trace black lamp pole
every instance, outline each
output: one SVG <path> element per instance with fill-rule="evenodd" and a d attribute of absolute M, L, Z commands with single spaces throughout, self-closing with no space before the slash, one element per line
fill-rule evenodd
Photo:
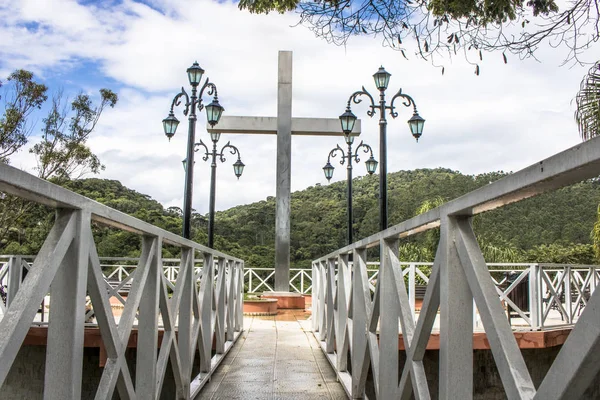
<path fill-rule="evenodd" d="M 354 137 L 350 135 L 346 135 L 345 137 L 348 148 L 346 153 L 344 153 L 343 149 L 338 145 L 330 151 L 328 158 L 327 163 L 323 169 L 328 182 L 333 177 L 334 167 L 330 164 L 331 158 L 335 158 L 337 152 L 341 153 L 341 157 L 340 164 L 343 165 L 346 163 L 347 175 L 347 216 L 348 220 L 347 225 L 347 232 L 348 244 L 353 243 L 353 231 L 352 188 L 352 165 L 353 161 L 357 163 L 361 161 L 358 156 L 359 149 L 364 148 L 364 153 L 370 153 L 370 158 L 365 162 L 368 174 L 373 174 L 377 167 L 378 162 L 374 158 L 372 148 L 368 145 L 362 142 L 356 147 L 354 154 L 352 152 L 352 144 L 354 140 Z"/>
<path fill-rule="evenodd" d="M 411 96 L 402 93 L 402 88 L 397 92 L 392 99 L 389 106 L 386 105 L 385 92 L 388 86 L 391 74 L 390 75 L 382 66 L 373 76 L 376 86 L 380 93 L 379 105 L 375 105 L 374 99 L 366 90 L 363 85 L 362 89 L 352 94 L 348 100 L 346 112 L 340 116 L 343 131 L 351 132 L 357 117 L 352 113 L 350 106 L 352 101 L 356 104 L 361 102 L 360 96 L 365 95 L 369 98 L 370 104 L 367 113 L 368 117 L 373 117 L 376 111 L 379 111 L 380 117 L 379 123 L 380 137 L 380 177 L 379 194 L 380 216 L 380 230 L 384 230 L 388 227 L 387 196 L 387 146 L 386 135 L 387 127 L 386 110 L 389 110 L 391 117 L 396 118 L 399 114 L 395 111 L 394 102 L 397 98 L 403 98 L 404 100 L 402 104 L 407 107 L 413 106 L 414 111 L 413 115 L 408 121 L 411 132 L 417 141 L 422 133 L 425 120 L 419 116 L 415 103 Z"/>
<path fill-rule="evenodd" d="M 220 133 L 211 133 L 211 139 L 213 143 L 212 151 L 209 151 L 208 147 L 201 140 L 193 145 L 196 147 L 202 146 L 206 150 L 202 160 L 206 161 L 211 157 L 211 177 L 210 188 L 209 211 L 208 234 L 208 247 L 213 249 L 214 239 L 214 224 L 215 208 L 216 186 L 216 176 L 217 160 L 223 163 L 226 159 L 224 153 L 225 149 L 229 148 L 232 155 L 238 154 L 237 160 L 233 165 L 235 174 L 238 179 L 242 175 L 244 167 L 245 166 L 241 160 L 239 150 L 228 142 L 222 147 L 220 151 L 217 151 L 217 143 L 220 137 Z"/>
<path fill-rule="evenodd" d="M 189 124 L 188 131 L 187 154 L 186 162 L 188 167 L 185 170 L 185 181 L 183 215 L 183 238 L 191 238 L 191 218 L 193 186 L 194 149 L 195 139 L 195 130 L 197 118 L 196 110 L 201 111 L 206 108 L 208 122 L 212 126 L 217 124 L 224 109 L 218 102 L 217 90 L 216 86 L 207 79 L 198 92 L 198 87 L 201 81 L 204 71 L 195 61 L 192 66 L 187 69 L 189 82 L 192 88 L 190 97 L 182 86 L 181 92 L 174 97 L 168 117 L 162 121 L 165 134 L 170 140 L 176 132 L 179 121 L 174 115 L 174 107 L 180 105 L 182 101 L 182 96 L 185 100 L 183 115 L 188 116 Z M 206 88 L 209 96 L 214 95 L 213 101 L 205 107 L 202 101 L 202 97 Z"/>

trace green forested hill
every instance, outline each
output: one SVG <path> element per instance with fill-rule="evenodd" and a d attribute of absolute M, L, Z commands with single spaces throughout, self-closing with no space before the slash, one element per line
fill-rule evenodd
<path fill-rule="evenodd" d="M 595 262 L 590 237 L 600 199 L 600 183 L 594 180 L 577 184 L 567 188 L 530 199 L 475 217 L 474 225 L 488 261 Z M 293 267 L 310 267 L 310 261 L 344 245 L 346 236 L 346 183 L 341 181 L 325 186 L 317 185 L 292 194 L 291 257 Z M 505 176 L 502 171 L 472 176 L 441 168 L 397 172 L 388 175 L 390 226 L 413 216 L 425 201 L 448 201 Z M 249 267 L 273 267 L 274 256 L 275 198 L 268 196 L 264 201 L 236 207 L 217 213 L 215 248 L 245 259 Z M 66 187 L 105 204 L 176 233 L 181 232 L 181 210 L 175 207 L 164 209 L 162 205 L 149 197 L 122 186 L 117 180 L 86 179 L 67 182 Z M 0 240 L 0 253 L 36 253 L 52 221 L 52 212 L 39 207 L 13 226 L 8 236 Z M 378 231 L 378 176 L 366 176 L 354 179 L 354 236 L 357 240 Z M 139 251 L 139 239 L 133 234 L 98 226 L 95 233 L 99 253 L 103 256 L 136 256 Z M 434 250 L 436 232 L 410 238 L 402 249 L 408 257 L 430 262 Z M 207 217 L 202 215 L 193 214 L 193 238 L 200 243 L 206 243 Z M 165 256 L 177 256 L 177 249 L 166 249 Z"/>
<path fill-rule="evenodd" d="M 113 208 L 171 231 L 181 233 L 181 218 L 170 210 L 165 210 L 161 204 L 147 196 L 125 187 L 119 181 L 92 178 L 62 182 L 62 186 Z M 16 221 L 11 221 L 6 234 L 0 238 L 0 254 L 25 254 L 32 255 L 37 253 L 52 225 L 54 217 L 54 211 L 38 204 L 29 209 L 23 217 Z M 138 236 L 121 230 L 109 228 L 95 224 L 94 233 L 99 255 L 104 256 L 138 256 L 140 244 Z M 14 201 L 14 199 L 9 200 L 0 197 L 0 201 Z M 22 206 L 17 202 L 13 207 Z"/>
<path fill-rule="evenodd" d="M 511 250 L 507 253 L 512 255 L 505 261 L 528 260 L 534 253 L 541 261 L 554 262 L 571 260 L 573 250 L 579 262 L 593 262 L 590 236 L 600 198 L 600 183 L 596 181 L 586 181 L 561 190 L 536 197 L 475 217 L 474 226 L 482 244 L 492 249 Z M 345 245 L 346 233 L 346 186 L 344 180 L 325 186 L 317 185 L 292 194 L 291 251 L 292 264 L 299 267 L 309 267 L 311 260 Z M 389 218 L 391 226 L 415 215 L 418 209 L 425 201 L 440 198 L 447 201 L 492 182 L 506 175 L 503 171 L 471 176 L 447 169 L 421 169 L 410 171 L 401 171 L 389 174 L 388 180 Z M 233 208 L 217 214 L 217 234 L 226 235 L 242 247 L 261 254 L 272 248 L 274 240 L 274 219 L 275 199 L 271 197 L 265 201 Z M 378 232 L 378 175 L 356 178 L 353 183 L 354 235 L 356 240 Z M 417 246 L 433 247 L 426 234 L 411 239 L 411 243 Z M 264 259 L 264 264 L 272 265 L 272 257 Z M 575 249 L 571 244 L 587 244 Z M 431 256 L 432 249 L 424 254 Z M 238 250 L 232 247 L 223 250 Z M 550 249 L 543 245 L 553 245 Z"/>

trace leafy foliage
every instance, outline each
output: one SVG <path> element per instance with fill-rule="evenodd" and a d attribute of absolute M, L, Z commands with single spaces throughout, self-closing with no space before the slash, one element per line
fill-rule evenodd
<path fill-rule="evenodd" d="M 531 262 L 542 262 L 566 264 L 596 264 L 598 259 L 595 257 L 593 245 L 587 244 L 579 244 L 567 246 L 556 243 L 552 244 L 547 244 L 536 246 L 528 251 L 526 255 L 526 261 Z"/>
<path fill-rule="evenodd" d="M 597 218 L 590 233 L 590 239 L 592 240 L 596 257 L 596 258 L 600 260 L 600 206 L 599 204 L 597 211 Z"/>
<path fill-rule="evenodd" d="M 490 262 L 551 262 L 594 263 L 595 257 L 589 233 L 594 225 L 600 192 L 600 183 L 592 179 L 573 186 L 507 206 L 475 217 L 473 225 L 486 260 Z M 312 260 L 331 252 L 345 245 L 346 219 L 345 182 L 337 182 L 326 186 L 317 185 L 292 194 L 291 264 L 297 268 L 309 268 Z M 445 168 L 393 172 L 388 177 L 391 224 L 395 224 L 507 175 L 499 172 L 469 176 Z M 216 214 L 215 248 L 246 260 L 246 266 L 272 268 L 274 260 L 275 197 L 269 197 L 262 201 L 229 209 Z M 179 235 L 182 225 L 181 210 L 176 207 L 165 208 L 150 197 L 124 187 L 118 181 L 93 178 L 60 182 L 67 188 Z M 12 231 L 5 243 L 0 243 L 0 253 L 36 254 L 53 222 L 53 212 L 40 207 L 25 216 L 20 230 Z M 378 178 L 373 175 L 354 179 L 354 230 L 357 240 L 378 232 Z M 99 225 L 94 227 L 94 235 L 100 256 L 139 256 L 140 241 L 137 235 Z M 426 262 L 433 260 L 439 238 L 439 230 L 432 230 L 402 240 L 399 250 L 401 260 Z M 192 231 L 194 240 L 200 243 L 207 243 L 207 225 L 205 216 L 193 212 Z M 178 248 L 167 248 L 163 252 L 164 257 L 178 257 Z M 376 248 L 370 250 L 370 259 L 376 259 L 378 254 Z"/>
<path fill-rule="evenodd" d="M 580 135 L 583 140 L 588 140 L 600 134 L 600 60 L 590 70 L 583 79 L 580 86 L 580 90 L 576 97 L 577 108 L 575 114 L 575 119 L 578 125 Z"/>
<path fill-rule="evenodd" d="M 73 174 L 77 173 L 79 177 L 87 172 L 97 173 L 104 168 L 97 156 L 85 145 L 96 125 L 103 111 L 106 106 L 114 107 L 118 99 L 115 93 L 107 89 L 100 89 L 101 98 L 100 105 L 96 108 L 87 94 L 79 93 L 71 103 L 71 115 L 68 123 L 70 112 L 61 104 L 64 100 L 63 92 L 59 92 L 53 97 L 52 106 L 47 117 L 43 119 L 42 141 L 34 145 L 30 152 L 35 154 L 38 164 L 39 176 L 45 179 L 51 178 L 66 180 L 73 178 Z"/>
<path fill-rule="evenodd" d="M 512 245 L 508 244 L 500 245 L 494 245 L 486 242 L 479 237 L 479 244 L 485 260 L 491 263 L 498 263 L 502 262 L 507 263 L 514 263 L 523 262 L 526 257 L 524 253 Z M 535 262 L 539 262 L 539 260 L 535 260 Z"/>
<path fill-rule="evenodd" d="M 65 182 L 89 172 L 97 173 L 104 168 L 95 154 L 85 144 L 96 126 L 106 106 L 114 107 L 118 100 L 117 94 L 107 89 L 100 89 L 100 105 L 95 107 L 89 95 L 79 93 L 70 104 L 70 110 L 66 105 L 67 99 L 60 90 L 53 95 L 51 108 L 43 121 L 41 140 L 29 150 L 36 157 L 38 176 L 44 179 L 51 179 L 56 183 Z M 26 145 L 34 125 L 31 121 L 33 112 L 41 107 L 47 99 L 47 86 L 34 82 L 34 76 L 30 71 L 17 70 L 8 77 L 11 91 L 4 99 L 4 113 L 0 118 L 0 162 L 8 163 L 10 156 Z M 24 221 L 33 215 L 39 216 L 42 221 L 47 221 L 47 211 L 42 207 L 13 196 L 0 193 L 0 245 L 9 243 L 11 237 L 18 236 L 17 247 L 26 245 L 21 253 L 30 253 L 39 248 L 36 234 L 28 233 L 32 225 Z M 27 237 L 28 241 L 24 244 L 23 237 Z M 42 228 L 34 232 L 43 232 Z"/>
<path fill-rule="evenodd" d="M 580 86 L 580 90 L 576 97 L 577 108 L 575 114 L 575 119 L 578 125 L 580 135 L 583 140 L 587 140 L 600 135 L 600 60 L 590 70 L 583 79 Z M 599 205 L 596 221 L 590 234 L 592 240 L 596 258 L 600 260 L 600 207 Z"/>
<path fill-rule="evenodd" d="M 412 47 L 418 56 L 435 62 L 434 57 L 439 54 L 454 55 L 461 53 L 474 64 L 478 74 L 482 51 L 500 51 L 506 64 L 506 51 L 524 58 L 533 56 L 540 45 L 546 43 L 554 47 L 563 44 L 568 48 L 567 60 L 574 60 L 600 38 L 599 28 L 600 16 L 598 0 L 567 2 L 560 11 L 555 0 L 402 0 L 240 0 L 239 7 L 254 13 L 284 12 L 296 9 L 300 16 L 300 22 L 308 27 L 318 36 L 338 45 L 345 45 L 348 39 L 355 35 L 365 35 L 382 38 L 384 45 L 400 51 L 406 59 L 406 40 L 412 41 Z"/>
<path fill-rule="evenodd" d="M 32 126 L 28 121 L 29 116 L 37 109 L 41 109 L 42 104 L 48 99 L 46 94 L 47 88 L 45 85 L 35 82 L 33 73 L 25 70 L 17 70 L 9 75 L 8 80 L 9 86 L 5 88 L 4 99 L 4 112 L 0 119 L 0 162 L 8 163 L 9 157 L 16 152 L 27 143 L 28 136 L 31 132 Z M 0 87 L 2 87 L 2 82 L 0 82 Z"/>
<path fill-rule="evenodd" d="M 92 178 L 79 180 L 60 181 L 61 185 L 68 189 L 123 212 L 175 233 L 181 233 L 181 218 L 163 209 L 161 204 L 147 196 L 125 187 L 119 181 Z M 23 216 L 18 229 L 11 230 L 4 243 L 0 243 L 0 252 L 14 254 L 36 254 L 52 225 L 54 218 L 54 211 L 36 205 L 30 208 L 31 212 Z M 93 230 L 100 256 L 139 257 L 140 241 L 138 235 L 97 224 Z M 178 254 L 176 249 L 171 254 L 168 248 L 165 257 L 170 257 Z"/>
<path fill-rule="evenodd" d="M 596 206 L 600 197 L 600 187 L 596 181 L 587 181 L 554 192 L 539 196 L 474 217 L 474 227 L 486 259 L 491 262 L 523 262 L 529 259 L 528 251 L 544 244 L 558 244 L 565 254 L 574 242 L 590 245 L 589 233 L 595 220 Z M 345 182 L 337 182 L 326 186 L 317 185 L 292 194 L 291 261 L 293 267 L 309 267 L 312 260 L 342 247 L 345 243 L 346 216 Z M 503 177 L 504 171 L 468 176 L 445 168 L 395 172 L 388 175 L 390 226 Z M 216 214 L 216 233 L 239 245 L 246 255 L 257 261 L 247 265 L 273 265 L 272 253 L 263 254 L 252 251 L 253 246 L 267 246 L 271 248 L 274 241 L 275 198 L 269 197 L 265 201 L 233 208 Z M 357 240 L 378 232 L 378 176 L 367 176 L 353 179 L 354 235 Z M 431 230 L 406 240 L 400 250 L 415 261 L 432 261 L 439 238 L 439 230 Z M 538 250 L 539 262 L 550 262 L 556 257 Z M 587 254 L 580 261 L 587 260 Z"/>

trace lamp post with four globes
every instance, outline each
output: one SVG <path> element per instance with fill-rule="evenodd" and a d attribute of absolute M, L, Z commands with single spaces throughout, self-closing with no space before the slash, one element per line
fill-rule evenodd
<path fill-rule="evenodd" d="M 245 165 L 241 160 L 239 151 L 236 146 L 231 145 L 229 141 L 222 147 L 220 151 L 217 151 L 217 143 L 220 138 L 220 133 L 212 133 L 210 134 L 213 145 L 211 151 L 201 140 L 193 145 L 196 147 L 203 146 L 205 150 L 203 160 L 206 161 L 211 157 L 211 173 L 209 209 L 208 234 L 208 247 L 213 249 L 214 237 L 214 227 L 215 205 L 216 179 L 216 175 L 217 159 L 222 163 L 226 161 L 224 152 L 228 147 L 232 155 L 238 154 L 237 160 L 233 165 L 235 175 L 239 179 L 242 174 Z M 194 151 L 198 151 L 197 147 Z"/>
<path fill-rule="evenodd" d="M 352 198 L 352 162 L 360 163 L 359 153 L 359 149 L 363 148 L 364 153 L 370 153 L 370 158 L 365 162 L 368 174 L 372 175 L 376 170 L 378 163 L 374 158 L 372 148 L 361 141 L 353 153 L 352 150 L 352 145 L 354 140 L 354 136 L 350 135 L 351 130 L 349 132 L 344 131 L 346 143 L 348 147 L 346 154 L 344 151 L 339 145 L 330 151 L 328 158 L 327 163 L 323 168 L 325 176 L 329 182 L 332 177 L 334 169 L 330 161 L 335 157 L 337 152 L 341 153 L 340 165 L 346 164 L 347 174 L 347 215 L 348 221 L 347 232 L 348 244 L 353 243 L 353 221 Z"/>
<path fill-rule="evenodd" d="M 374 99 L 366 90 L 363 85 L 362 89 L 354 93 L 350 96 L 345 113 L 340 116 L 341 125 L 344 133 L 352 131 L 357 118 L 351 111 L 351 101 L 358 105 L 361 101 L 360 96 L 364 95 L 368 97 L 370 101 L 368 116 L 373 117 L 378 110 L 380 117 L 379 123 L 380 131 L 380 183 L 379 192 L 380 214 L 380 230 L 384 230 L 388 227 L 387 208 L 387 150 L 386 135 L 387 127 L 386 110 L 389 111 L 391 117 L 395 118 L 399 115 L 395 110 L 394 101 L 399 98 L 405 100 L 401 103 L 407 107 L 413 106 L 413 116 L 407 121 L 411 132 L 417 141 L 422 134 L 424 124 L 425 120 L 418 114 L 415 102 L 410 95 L 402 93 L 402 88 L 391 98 L 390 106 L 386 105 L 385 92 L 388 86 L 391 74 L 386 71 L 382 66 L 373 76 L 376 86 L 380 93 L 379 105 L 376 105 Z"/>
<path fill-rule="evenodd" d="M 206 161 L 211 154 L 213 165 L 211 173 L 211 187 L 209 225 L 209 247 L 212 247 L 212 230 L 214 226 L 214 202 L 216 157 L 219 156 L 220 160 L 224 163 L 223 151 L 230 146 L 232 154 L 238 154 L 238 160 L 234 165 L 234 171 L 237 177 L 241 176 L 244 166 L 239 157 L 239 151 L 228 143 L 222 148 L 220 153 L 216 153 L 216 143 L 220 137 L 211 135 L 213 142 L 213 152 L 209 153 L 203 142 L 195 143 L 195 132 L 197 117 L 196 112 L 206 108 L 207 122 L 213 127 L 217 124 L 225 108 L 219 104 L 216 86 L 207 78 L 198 92 L 198 90 L 204 71 L 197 62 L 187 69 L 188 80 L 192 88 L 190 97 L 182 86 L 181 92 L 174 97 L 169 114 L 162 122 L 165 134 L 170 140 L 174 135 L 180 121 L 174 116 L 174 107 L 182 104 L 182 100 L 185 100 L 183 114 L 189 118 L 188 131 L 187 152 L 185 174 L 185 182 L 183 216 L 183 238 L 191 239 L 191 219 L 193 184 L 194 153 L 197 151 L 196 147 L 201 145 L 205 147 L 207 151 L 203 159 Z M 214 95 L 212 102 L 205 106 L 202 101 L 203 94 L 206 90 L 209 97 Z"/>

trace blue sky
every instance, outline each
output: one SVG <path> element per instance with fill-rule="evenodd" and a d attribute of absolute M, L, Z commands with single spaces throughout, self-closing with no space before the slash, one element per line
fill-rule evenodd
<path fill-rule="evenodd" d="M 474 75 L 474 67 L 460 58 L 439 61 L 446 67 L 444 76 L 432 65 L 413 56 L 407 61 L 398 53 L 382 47 L 379 39 L 356 37 L 345 47 L 330 46 L 300 25 L 296 14 L 257 16 L 238 10 L 234 3 L 205 0 L 168 0 L 107 2 L 63 0 L 0 0 L 0 76 L 4 79 L 14 68 L 32 69 L 52 90 L 61 87 L 72 96 L 80 91 L 93 94 L 105 86 L 119 93 L 120 101 L 115 110 L 107 110 L 89 144 L 107 167 L 100 177 L 114 179 L 167 205 L 181 206 L 183 195 L 183 169 L 180 162 L 185 156 L 185 123 L 170 143 L 162 133 L 161 120 L 167 115 L 172 99 L 182 85 L 187 85 L 186 70 L 196 59 L 219 89 L 219 97 L 228 115 L 255 115 L 272 116 L 276 115 L 277 50 L 294 51 L 293 116 L 337 118 L 343 111 L 349 95 L 363 85 L 373 94 L 372 75 L 382 63 L 392 75 L 389 96 L 401 88 L 416 100 L 421 115 L 427 120 L 423 136 L 417 145 L 405 124 L 411 113 L 406 108 L 388 126 L 388 170 L 445 167 L 472 174 L 495 170 L 516 171 L 579 142 L 571 102 L 588 67 L 559 67 L 567 50 L 544 48 L 538 53 L 541 62 L 512 58 L 504 65 L 501 54 L 484 54 L 480 77 Z M 238 182 L 229 163 L 218 166 L 217 210 L 264 199 L 275 194 L 275 136 L 232 135 L 226 138 L 239 148 L 247 170 Z M 292 188 L 298 190 L 326 181 L 321 171 L 330 149 L 342 141 L 334 138 L 295 137 L 293 141 Z M 196 162 L 194 206 L 199 212 L 207 212 L 209 164 Z M 377 119 L 366 117 L 366 106 L 355 106 L 353 110 L 363 121 L 363 139 L 376 148 L 378 142 Z M 31 171 L 35 164 L 26 150 L 11 159 L 13 165 Z M 206 139 L 204 115 L 198 122 L 199 139 Z M 364 165 L 357 167 L 355 175 L 365 175 Z M 337 170 L 333 180 L 342 180 L 344 174 Z M 598 54 L 596 46 L 587 53 Z M 185 120 L 179 109 L 178 119 Z"/>

